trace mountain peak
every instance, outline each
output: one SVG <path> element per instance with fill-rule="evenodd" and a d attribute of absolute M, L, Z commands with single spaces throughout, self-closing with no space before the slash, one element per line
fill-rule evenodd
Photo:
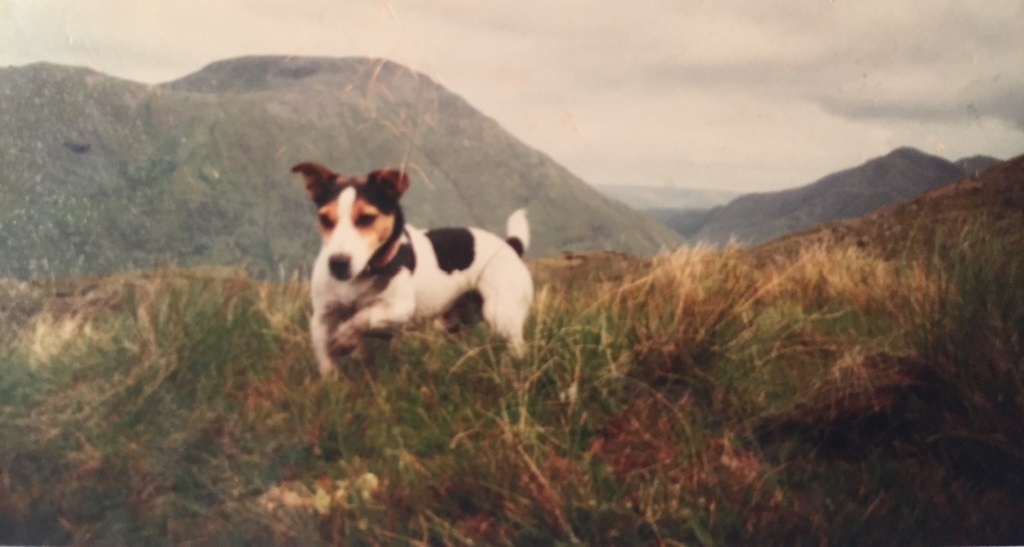
<path fill-rule="evenodd" d="M 884 158 L 910 158 L 935 157 L 916 148 L 908 146 L 903 146 L 896 148 L 884 156 Z"/>
<path fill-rule="evenodd" d="M 808 185 L 779 192 L 741 196 L 727 205 L 709 211 L 697 226 L 689 226 L 688 237 L 722 243 L 733 237 L 745 242 L 758 243 L 823 222 L 863 215 L 885 205 L 915 197 L 921 193 L 961 178 L 970 173 L 965 167 L 910 147 L 900 147 L 883 156 L 871 159 L 858 166 L 828 175 Z"/>
<path fill-rule="evenodd" d="M 360 81 L 368 80 L 375 75 L 385 77 L 413 71 L 389 60 L 366 57 L 349 57 L 339 58 L 319 57 L 269 56 L 247 56 L 223 60 L 214 62 L 193 73 L 176 80 L 163 84 L 163 86 L 175 90 L 202 93 L 219 93 L 228 92 L 237 93 L 279 90 L 305 84 L 310 80 L 320 78 Z"/>

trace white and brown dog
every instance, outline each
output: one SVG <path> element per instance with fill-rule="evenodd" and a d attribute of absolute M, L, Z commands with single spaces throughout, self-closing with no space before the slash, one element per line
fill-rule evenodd
<path fill-rule="evenodd" d="M 397 170 L 378 170 L 357 178 L 340 175 L 319 164 L 306 161 L 293 167 L 292 172 L 303 174 L 307 190 L 318 209 L 318 222 L 323 244 L 314 264 L 311 282 L 313 313 L 310 325 L 312 342 L 321 375 L 335 372 L 333 358 L 353 350 L 363 333 L 392 331 L 414 318 L 453 315 L 469 294 L 482 305 L 482 316 L 493 330 L 506 339 L 513 353 L 521 357 L 526 349 L 522 332 L 533 295 L 533 281 L 521 257 L 529 242 L 529 229 L 524 210 L 520 209 L 507 218 L 507 239 L 477 228 L 449 228 L 418 230 L 405 223 L 399 199 L 409 187 L 409 175 Z"/>

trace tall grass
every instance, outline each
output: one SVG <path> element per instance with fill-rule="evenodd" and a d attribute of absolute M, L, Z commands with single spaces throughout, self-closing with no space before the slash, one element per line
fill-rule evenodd
<path fill-rule="evenodd" d="M 605 544 L 866 543 L 998 542 L 1024 538 L 1015 516 L 1023 508 L 1013 481 L 994 482 L 969 458 L 975 449 L 998 456 L 997 470 L 1012 472 L 1020 462 L 1021 268 L 1011 252 L 965 235 L 961 253 L 925 262 L 883 262 L 856 248 L 809 248 L 793 258 L 756 261 L 738 249 L 682 248 L 645 263 L 614 255 L 584 255 L 534 264 L 538 290 L 528 330 L 529 354 L 517 361 L 479 324 L 452 335 L 420 324 L 389 341 L 376 340 L 340 363 L 342 379 L 322 382 L 316 375 L 305 332 L 309 308 L 304 281 L 267 283 L 220 271 L 141 273 L 31 293 L 43 302 L 8 332 L 10 344 L 0 355 L 0 541 L 10 543 L 252 543 Z"/>
<path fill-rule="evenodd" d="M 926 441 L 966 473 L 1009 486 L 1019 494 L 1024 494 L 1024 391 L 1024 255 L 976 225 L 965 228 L 956 239 L 957 245 L 945 251 L 936 252 L 927 265 L 938 290 L 922 303 L 928 312 L 913 317 L 912 334 L 917 353 L 933 366 L 944 416 L 943 427 Z"/>

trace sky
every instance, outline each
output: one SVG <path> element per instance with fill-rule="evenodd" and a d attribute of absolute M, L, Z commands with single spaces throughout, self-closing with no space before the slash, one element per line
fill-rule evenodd
<path fill-rule="evenodd" d="M 908 145 L 951 160 L 980 153 L 1006 159 L 1024 152 L 1024 0 L 955 1 L 933 0 L 515 0 L 0 0 L 0 66 L 18 66 L 40 61 L 83 66 L 126 79 L 155 84 L 177 79 L 217 60 L 246 55 L 368 56 L 393 60 L 425 74 L 462 97 L 528 145 L 541 150 L 589 183 L 708 188 L 746 192 L 770 191 L 807 184 L 827 174 Z"/>

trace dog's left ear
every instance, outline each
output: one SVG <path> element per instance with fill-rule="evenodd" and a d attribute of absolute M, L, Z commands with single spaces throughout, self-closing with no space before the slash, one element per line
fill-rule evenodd
<path fill-rule="evenodd" d="M 367 177 L 368 184 L 378 186 L 387 196 L 396 201 L 406 192 L 410 184 L 409 176 L 405 173 L 399 170 L 390 169 L 392 170 L 381 169 L 370 173 Z"/>
<path fill-rule="evenodd" d="M 306 188 L 312 199 L 318 206 L 322 206 L 329 198 L 332 187 L 337 179 L 338 175 L 323 165 L 313 162 L 302 162 L 292 167 L 291 172 L 296 173 L 300 173 L 304 176 Z"/>

